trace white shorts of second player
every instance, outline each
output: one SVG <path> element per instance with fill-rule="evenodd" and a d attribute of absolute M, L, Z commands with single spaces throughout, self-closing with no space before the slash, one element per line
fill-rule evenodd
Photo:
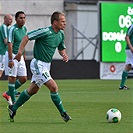
<path fill-rule="evenodd" d="M 0 70 L 3 71 L 5 70 L 5 55 L 0 55 Z"/>
<path fill-rule="evenodd" d="M 16 77 L 19 76 L 27 76 L 27 71 L 25 62 L 23 56 L 21 56 L 21 60 L 19 62 L 15 59 L 13 60 L 14 64 L 14 67 L 12 68 L 8 67 L 8 53 L 7 51 L 5 58 L 5 75 Z M 13 54 L 13 59 L 15 56 L 15 54 Z"/>
<path fill-rule="evenodd" d="M 131 65 L 133 69 L 133 53 L 129 50 L 124 51 L 126 52 L 126 62 L 124 63 L 128 64 L 132 64 Z"/>
<path fill-rule="evenodd" d="M 35 82 L 35 83 L 39 88 L 45 83 L 49 80 L 52 79 L 52 78 L 50 74 L 50 67 L 51 63 L 48 63 L 35 59 L 36 58 L 32 59 L 31 63 L 30 64 L 30 68 L 33 75 L 32 74 L 32 78 L 31 82 Z"/>

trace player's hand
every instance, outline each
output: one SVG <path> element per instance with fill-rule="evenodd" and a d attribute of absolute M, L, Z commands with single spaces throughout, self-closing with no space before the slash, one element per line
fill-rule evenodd
<path fill-rule="evenodd" d="M 63 59 L 64 62 L 68 62 L 68 56 L 65 54 L 62 55 Z"/>
<path fill-rule="evenodd" d="M 130 49 L 133 54 L 133 47 Z"/>
<path fill-rule="evenodd" d="M 19 62 L 21 59 L 21 54 L 16 54 L 15 58 L 13 59 L 15 59 Z"/>
<path fill-rule="evenodd" d="M 13 68 L 14 64 L 13 60 L 10 60 L 8 63 L 8 67 Z"/>

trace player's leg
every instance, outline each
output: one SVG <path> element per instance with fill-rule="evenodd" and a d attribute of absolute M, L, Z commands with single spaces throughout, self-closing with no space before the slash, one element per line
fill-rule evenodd
<path fill-rule="evenodd" d="M 16 80 L 15 85 L 15 95 L 18 96 L 16 95 L 21 92 L 16 92 L 18 91 L 16 90 L 23 85 L 27 80 L 27 71 L 25 62 L 23 56 L 21 56 L 21 61 L 19 61 L 19 64 L 17 72 L 18 78 L 18 80 Z"/>
<path fill-rule="evenodd" d="M 4 64 L 5 60 L 5 55 L 0 55 L 0 79 L 2 76 L 3 72 L 5 68 L 5 62 Z"/>
<path fill-rule="evenodd" d="M 48 80 L 45 84 L 48 88 L 50 91 L 50 95 L 53 102 L 55 106 L 56 106 L 60 113 L 64 121 L 67 122 L 70 120 L 71 120 L 71 118 L 66 112 L 66 111 L 63 106 L 62 101 L 59 94 L 58 89 L 58 87 L 56 83 L 53 79 L 49 79 L 51 80 Z"/>
<path fill-rule="evenodd" d="M 126 50 L 126 64 L 123 72 L 122 73 L 122 77 L 119 89 L 121 90 L 125 89 L 129 89 L 126 85 L 125 87 L 125 83 L 128 76 L 128 72 L 132 69 L 133 63 L 133 54 L 130 50 Z"/>
<path fill-rule="evenodd" d="M 15 83 L 15 95 L 17 98 L 20 94 L 21 93 L 16 90 L 22 85 L 20 81 L 19 80 L 18 78 Z"/>
<path fill-rule="evenodd" d="M 14 117 L 16 114 L 17 109 L 30 99 L 30 97 L 38 92 L 39 88 L 34 82 L 32 83 L 31 84 L 29 88 L 24 90 L 20 95 L 16 102 L 15 103 L 15 104 L 10 106 L 10 104 L 8 107 L 10 119 L 10 122 L 14 122 Z"/>
<path fill-rule="evenodd" d="M 0 79 L 2 76 L 3 72 L 4 71 L 0 70 Z"/>
<path fill-rule="evenodd" d="M 31 84 L 29 88 L 24 90 L 20 95 L 17 101 L 16 102 L 13 106 L 13 110 L 15 111 L 27 101 L 29 100 L 31 96 L 37 93 L 39 89 L 39 88 L 34 82 L 32 83 Z"/>
<path fill-rule="evenodd" d="M 27 76 L 18 76 L 20 77 L 16 80 L 15 85 L 15 95 L 17 98 L 20 94 L 21 93 L 16 90 L 23 85 L 27 80 Z"/>
<path fill-rule="evenodd" d="M 48 88 L 50 91 L 50 95 L 53 102 L 55 106 L 56 106 L 60 113 L 64 121 L 67 122 L 70 120 L 71 120 L 71 118 L 67 113 L 63 106 L 62 101 L 59 94 L 58 89 L 58 87 L 56 83 L 53 79 L 49 79 L 51 80 L 48 80 L 45 84 Z"/>
<path fill-rule="evenodd" d="M 62 101 L 58 92 L 58 87 L 56 83 L 53 79 L 50 79 L 50 80 L 45 83 L 45 84 L 50 91 L 50 95 L 53 102 L 61 114 L 65 112 L 66 112 L 66 111 L 63 106 L 62 103 Z"/>
<path fill-rule="evenodd" d="M 0 70 L 0 79 L 2 77 L 3 71 L 4 70 Z"/>
<path fill-rule="evenodd" d="M 14 117 L 16 114 L 17 109 L 21 106 L 27 101 L 31 98 L 30 97 L 36 93 L 37 93 L 37 92 L 39 89 L 38 85 L 36 84 L 36 80 L 38 81 L 40 81 L 36 79 L 36 76 L 34 74 L 37 72 L 34 73 L 35 70 L 36 72 L 34 65 L 34 60 L 32 60 L 31 63 L 30 68 L 33 75 L 32 74 L 32 78 L 30 87 L 26 90 L 23 91 L 20 95 L 15 104 L 11 106 L 9 105 L 8 107 L 10 119 L 10 122 L 14 122 Z"/>
<path fill-rule="evenodd" d="M 19 80 L 18 78 L 15 82 L 15 88 L 14 92 L 16 97 L 18 97 L 20 94 L 21 93 L 16 90 L 22 85 L 20 81 Z M 9 90 L 5 93 L 10 96 L 10 94 Z"/>
<path fill-rule="evenodd" d="M 19 78 L 15 81 L 15 92 L 14 90 L 15 96 L 19 96 L 20 94 L 21 93 L 16 90 L 23 85 L 27 80 L 27 72 L 25 62 L 23 58 L 23 57 L 22 55 L 21 60 L 19 63 L 18 67 L 16 68 L 17 70 L 17 74 Z M 16 65 L 18 63 L 15 59 Z M 9 94 L 11 93 L 7 92 L 8 95 L 11 95 Z"/>
<path fill-rule="evenodd" d="M 8 69 L 8 90 L 10 90 L 6 93 L 10 95 L 13 103 L 15 103 L 16 100 L 15 95 L 15 84 L 17 75 L 18 67 L 18 61 L 17 60 L 13 60 L 14 64 L 13 68 L 9 68 L 8 66 L 9 71 Z"/>
<path fill-rule="evenodd" d="M 31 83 L 30 87 L 26 90 L 24 90 L 20 96 L 15 104 L 15 110 L 24 103 L 30 98 L 30 96 L 34 95 L 39 89 L 39 87 L 35 84 L 36 80 L 36 77 L 34 75 L 34 73 L 33 73 Z M 22 64 L 18 71 L 19 78 L 20 84 L 21 82 L 21 85 L 25 83 L 27 79 L 27 75 L 26 66 L 24 60 L 25 59 L 22 59 L 24 57 L 21 57 L 21 65 Z M 32 69 L 35 69 L 31 67 L 31 68 L 30 68 L 32 72 L 33 72 Z M 32 62 L 31 60 L 31 63 L 32 64 L 35 64 L 33 63 Z"/>
<path fill-rule="evenodd" d="M 14 104 L 16 100 L 15 96 L 15 92 L 14 94 L 15 90 L 15 85 L 16 77 L 10 76 L 8 76 L 8 91 L 5 93 L 10 96 L 11 96 L 12 101 Z"/>
<path fill-rule="evenodd" d="M 14 64 L 14 67 L 13 68 L 9 68 L 8 65 L 8 52 L 6 52 L 5 59 L 5 75 L 8 75 L 8 91 L 6 93 L 2 93 L 8 95 L 9 97 L 10 95 L 13 103 L 15 102 L 15 94 L 14 93 L 15 89 L 15 85 L 17 73 L 18 63 L 16 60 L 13 60 Z M 13 56 L 15 56 L 14 54 Z"/>
<path fill-rule="evenodd" d="M 8 75 L 8 52 L 7 51 L 5 57 L 2 59 L 4 63 L 2 63 L 3 65 L 2 66 L 4 66 L 5 69 L 5 75 Z M 10 96 L 9 90 L 7 94 L 5 91 L 2 95 L 7 101 L 9 105 L 12 105 L 12 101 Z M 4 69 L 1 69 L 1 70 L 4 70 Z M 1 58 L 1 57 L 0 57 Z M 3 68 L 3 67 L 2 67 Z"/>
<path fill-rule="evenodd" d="M 126 85 L 125 87 L 126 78 L 127 80 L 129 70 L 131 70 L 131 66 L 132 65 L 129 64 L 125 65 L 125 68 L 123 72 L 122 73 L 122 77 L 119 89 L 128 89 Z"/>

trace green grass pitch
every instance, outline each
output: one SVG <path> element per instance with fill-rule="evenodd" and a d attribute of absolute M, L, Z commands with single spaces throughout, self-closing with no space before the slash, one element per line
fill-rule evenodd
<path fill-rule="evenodd" d="M 118 87 L 121 80 L 93 80 L 90 79 L 86 80 L 56 80 L 59 87 L 59 92 L 63 102 L 64 107 L 68 112 L 73 119 L 67 123 L 64 122 L 60 116 L 59 113 L 53 104 L 50 98 L 49 91 L 44 85 L 36 95 L 35 95 L 23 106 L 19 108 L 15 117 L 15 123 L 10 123 L 8 119 L 7 103 L 3 97 L 2 99 L 2 93 L 7 90 L 7 81 L 0 81 L 0 95 L 1 93 L 0 100 L 0 133 L 132 133 L 133 131 L 133 79 L 127 79 L 126 84 L 132 89 L 128 90 L 119 90 Z M 118 108 L 122 114 L 122 120 L 118 123 L 108 123 L 106 119 L 106 113 L 108 109 L 113 107 Z M 28 87 L 31 81 L 28 81 L 18 90 L 21 91 Z"/>

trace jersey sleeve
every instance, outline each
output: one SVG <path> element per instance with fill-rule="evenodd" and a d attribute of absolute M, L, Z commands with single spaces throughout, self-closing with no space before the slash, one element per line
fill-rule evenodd
<path fill-rule="evenodd" d="M 64 44 L 65 36 L 63 31 L 61 31 L 62 40 L 58 47 L 58 50 L 61 50 L 66 49 L 65 42 Z"/>
<path fill-rule="evenodd" d="M 2 27 L 2 33 L 1 31 L 2 37 L 3 39 L 7 38 L 8 27 L 7 26 L 3 24 Z"/>
<path fill-rule="evenodd" d="M 131 36 L 133 33 L 133 25 L 131 25 L 128 29 L 126 35 Z"/>
<path fill-rule="evenodd" d="M 8 41 L 9 43 L 13 43 L 14 41 L 14 26 L 11 26 L 8 33 Z"/>
<path fill-rule="evenodd" d="M 47 28 L 40 28 L 36 30 L 34 30 L 32 31 L 27 33 L 29 40 L 35 40 L 44 36 L 48 34 L 49 34 L 49 29 Z"/>

